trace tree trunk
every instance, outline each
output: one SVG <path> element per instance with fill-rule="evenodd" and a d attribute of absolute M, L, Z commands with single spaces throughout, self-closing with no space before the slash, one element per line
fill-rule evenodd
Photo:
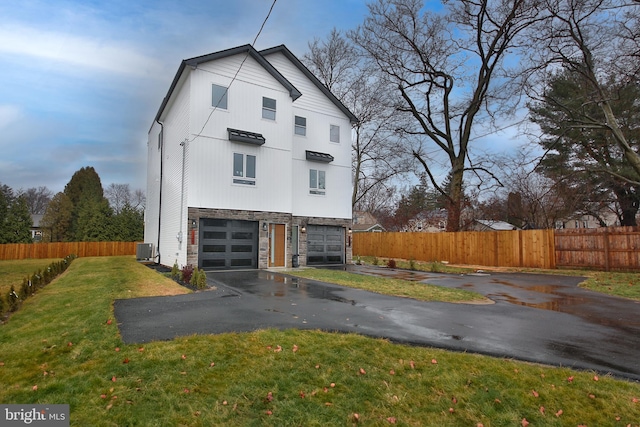
<path fill-rule="evenodd" d="M 450 187 L 447 202 L 447 222 L 446 231 L 456 232 L 461 230 L 461 219 L 463 200 L 463 188 L 464 162 L 464 157 L 455 157 L 453 164 L 453 168 L 451 174 Z"/>

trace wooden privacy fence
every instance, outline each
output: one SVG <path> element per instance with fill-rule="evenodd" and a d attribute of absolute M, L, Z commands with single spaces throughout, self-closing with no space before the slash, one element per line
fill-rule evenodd
<path fill-rule="evenodd" d="M 53 243 L 13 244 L 4 244 L 0 245 L 0 260 L 40 259 L 45 258 L 63 258 L 68 255 L 74 254 L 80 257 L 99 256 L 107 256 L 136 255 L 137 242 L 55 242 Z"/>
<path fill-rule="evenodd" d="M 382 233 L 353 233 L 353 255 L 393 258 L 422 261 L 446 261 L 452 264 L 459 264 L 508 267 L 523 267 L 551 269 L 556 267 L 554 248 L 554 230 L 528 230 L 522 231 L 418 233 L 402 233 L 398 232 Z"/>
<path fill-rule="evenodd" d="M 640 270 L 640 227 L 617 227 L 613 228 L 581 229 L 573 229 L 557 230 L 555 236 L 556 262 L 558 266 L 567 267 L 594 268 L 604 270 Z"/>

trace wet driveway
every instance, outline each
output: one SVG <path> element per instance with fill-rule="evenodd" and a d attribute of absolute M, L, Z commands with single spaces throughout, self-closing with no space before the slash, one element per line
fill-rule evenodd
<path fill-rule="evenodd" d="M 385 275 L 449 287 L 473 290 L 490 298 L 495 304 L 456 304 L 418 301 L 381 295 L 262 270 L 208 273 L 208 281 L 218 289 L 179 296 L 117 300 L 113 307 L 125 343 L 140 343 L 193 334 L 212 334 L 228 332 L 244 332 L 267 328 L 292 328 L 357 333 L 398 342 L 492 355 L 548 364 L 584 369 L 640 380 L 640 303 L 603 295 L 576 287 L 582 278 L 550 275 L 503 273 L 456 275 L 392 270 L 367 266 L 348 266 L 350 270 L 363 274 Z"/>

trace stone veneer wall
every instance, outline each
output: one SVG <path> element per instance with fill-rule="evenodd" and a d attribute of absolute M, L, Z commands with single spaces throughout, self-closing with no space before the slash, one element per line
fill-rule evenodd
<path fill-rule="evenodd" d="M 304 225 L 323 225 L 340 226 L 345 229 L 345 262 L 348 264 L 352 262 L 351 236 L 348 232 L 352 223 L 351 219 L 307 217 L 300 217 L 287 213 L 202 208 L 188 207 L 188 227 L 187 264 L 198 265 L 199 234 L 198 229 L 201 218 L 208 218 L 253 221 L 259 221 L 258 264 L 259 269 L 268 268 L 268 254 L 269 240 L 268 231 L 263 231 L 262 223 L 286 224 L 286 248 L 285 267 L 292 268 L 291 238 L 292 226 L 299 226 L 299 266 L 306 266 L 307 244 L 306 233 L 301 232 Z M 191 224 L 196 224 L 195 228 Z"/>

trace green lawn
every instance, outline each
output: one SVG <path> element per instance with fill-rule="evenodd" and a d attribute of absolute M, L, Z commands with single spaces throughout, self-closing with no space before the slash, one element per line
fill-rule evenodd
<path fill-rule="evenodd" d="M 27 259 L 25 260 L 6 260 L 0 261 L 0 295 L 5 295 L 10 289 L 11 285 L 14 285 L 16 289 L 21 285 L 24 278 L 30 276 L 39 270 L 42 270 L 54 262 L 60 261 L 60 259 Z"/>
<path fill-rule="evenodd" d="M 640 419 L 640 384 L 595 374 L 475 355 L 392 344 L 386 341 L 349 334 L 291 330 L 265 330 L 251 333 L 185 337 L 168 342 L 155 342 L 142 345 L 123 345 L 112 312 L 113 299 L 186 292 L 169 279 L 135 262 L 132 257 L 76 258 L 64 275 L 27 300 L 0 330 L 0 403 L 69 403 L 72 426 L 162 426 L 263 425 L 286 426 L 368 425 L 447 426 L 522 426 L 524 418 L 532 426 L 637 426 Z"/>

